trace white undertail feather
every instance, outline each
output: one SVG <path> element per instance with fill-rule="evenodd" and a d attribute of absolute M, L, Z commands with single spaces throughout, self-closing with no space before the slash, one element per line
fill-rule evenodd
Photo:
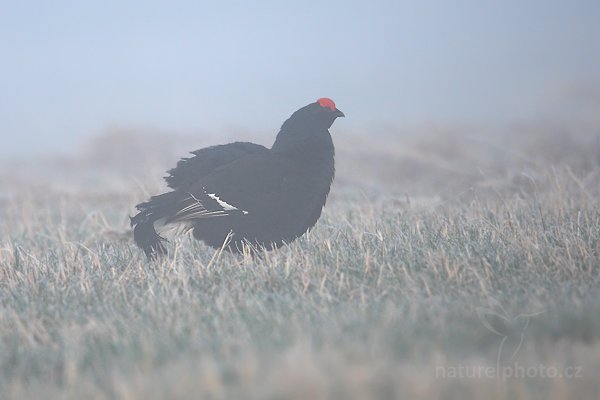
<path fill-rule="evenodd" d="M 157 233 L 162 237 L 168 240 L 172 240 L 176 237 L 184 234 L 191 230 L 194 226 L 193 221 L 172 222 L 168 223 L 166 222 L 167 218 L 162 218 L 154 222 L 154 227 Z"/>

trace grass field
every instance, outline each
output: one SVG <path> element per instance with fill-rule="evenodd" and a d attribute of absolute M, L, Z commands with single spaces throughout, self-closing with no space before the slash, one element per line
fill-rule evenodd
<path fill-rule="evenodd" d="M 335 132 L 338 177 L 323 216 L 313 231 L 291 245 L 257 260 L 216 252 L 186 237 L 170 245 L 171 258 L 150 264 L 132 243 L 127 221 L 136 203 L 162 188 L 159 179 L 183 152 L 224 138 L 172 140 L 155 133 L 149 141 L 142 134 L 118 132 L 100 137 L 78 156 L 3 163 L 0 172 L 0 398 L 133 399 L 199 398 L 341 399 L 392 398 L 427 399 L 572 399 L 597 398 L 600 388 L 600 141 L 598 133 L 521 126 L 504 135 L 434 132 L 409 138 L 383 133 L 376 139 Z"/>

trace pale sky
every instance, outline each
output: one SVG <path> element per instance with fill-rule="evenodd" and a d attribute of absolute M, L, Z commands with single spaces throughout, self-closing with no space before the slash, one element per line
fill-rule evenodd
<path fill-rule="evenodd" d="M 64 1 L 0 1 L 0 157 L 73 150 L 87 138 L 112 126 L 159 128 L 165 131 L 199 133 L 239 128 L 275 134 L 282 121 L 298 108 L 321 97 L 331 97 L 347 115 L 342 127 L 367 133 L 379 126 L 435 122 L 443 123 L 466 122 L 490 124 L 551 114 L 555 118 L 573 111 L 573 107 L 561 108 L 562 96 L 588 96 L 600 103 L 600 1 L 507 0 L 499 1 L 300 1 L 163 1 L 96 2 Z"/>

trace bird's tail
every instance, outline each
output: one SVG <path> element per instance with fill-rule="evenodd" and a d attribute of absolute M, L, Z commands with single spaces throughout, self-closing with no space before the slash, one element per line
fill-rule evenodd
<path fill-rule="evenodd" d="M 136 207 L 140 212 L 133 217 L 130 217 L 131 225 L 134 229 L 134 240 L 137 245 L 142 248 L 148 258 L 152 260 L 156 259 L 167 254 L 167 251 L 163 243 L 166 239 L 160 236 L 156 231 L 154 223 L 168 216 L 174 203 L 174 191 L 160 195 L 151 197 L 148 202 L 140 203 Z"/>

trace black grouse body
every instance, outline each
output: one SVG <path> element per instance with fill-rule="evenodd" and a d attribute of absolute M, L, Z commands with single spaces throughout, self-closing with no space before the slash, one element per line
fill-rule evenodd
<path fill-rule="evenodd" d="M 323 98 L 296 111 L 283 125 L 271 149 L 253 143 L 239 142 L 205 148 L 193 152 L 193 157 L 181 159 L 165 179 L 172 191 L 151 197 L 149 201 L 136 206 L 140 213 L 131 219 L 136 244 L 141 247 L 150 259 L 165 253 L 163 233 L 192 230 L 194 237 L 215 248 L 225 247 L 234 252 L 241 252 L 244 244 L 257 248 L 272 249 L 294 240 L 315 225 L 325 204 L 334 176 L 334 148 L 329 129 L 336 118 L 345 116 L 330 99 Z"/>

